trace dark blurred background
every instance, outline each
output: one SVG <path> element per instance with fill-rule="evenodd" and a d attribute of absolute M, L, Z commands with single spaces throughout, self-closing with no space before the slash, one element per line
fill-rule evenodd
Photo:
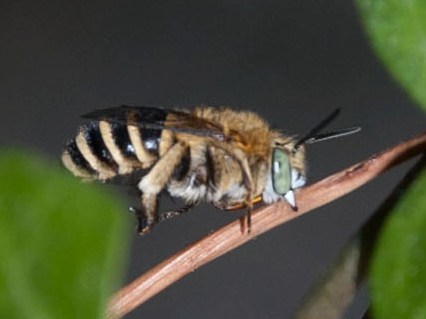
<path fill-rule="evenodd" d="M 363 126 L 361 134 L 310 146 L 308 150 L 310 182 L 315 181 L 423 130 L 425 126 L 424 118 L 376 59 L 363 32 L 354 4 L 350 1 L 95 1 L 18 1 L 2 2 L 0 17 L 0 143 L 26 145 L 57 160 L 63 144 L 75 131 L 81 121 L 77 116 L 93 109 L 123 104 L 189 107 L 200 104 L 221 105 L 258 112 L 274 126 L 290 133 L 304 133 L 336 107 L 344 108 L 342 114 L 332 127 Z M 346 242 L 375 210 L 411 164 L 405 164 L 379 178 L 361 189 L 314 212 L 276 229 L 198 270 L 149 301 L 125 318 L 289 318 L 297 303 Z M 203 235 L 236 218 L 238 214 L 220 212 L 207 205 L 201 205 L 191 213 L 160 225 L 150 235 L 140 238 L 135 233 L 126 281 L 131 280 L 163 259 Z M 359 318 L 366 305 L 365 292 L 345 318 Z M 166 200 L 163 209 L 173 204 Z"/>

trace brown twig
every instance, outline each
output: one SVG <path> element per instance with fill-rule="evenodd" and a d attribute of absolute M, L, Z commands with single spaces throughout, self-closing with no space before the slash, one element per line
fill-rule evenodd
<path fill-rule="evenodd" d="M 373 179 L 388 169 L 421 153 L 426 152 L 426 132 L 391 148 L 366 160 L 300 190 L 297 194 L 298 211 L 294 212 L 289 206 L 282 202 L 262 207 L 252 214 L 252 228 L 250 233 L 241 233 L 241 227 L 239 219 L 212 233 L 165 260 L 117 292 L 110 301 L 108 312 L 109 318 L 120 318 L 153 296 L 192 271 L 269 230 L 310 211 L 345 195 Z"/>
<path fill-rule="evenodd" d="M 381 229 L 387 218 L 399 200 L 415 181 L 418 174 L 424 170 L 426 166 L 426 153 L 408 172 L 360 230 L 345 246 L 339 255 L 311 288 L 298 306 L 296 311 L 291 319 L 312 319 L 316 318 L 331 319 L 342 318 L 347 308 L 354 300 L 359 290 L 365 284 L 372 257 Z M 368 312 L 364 315 L 363 319 L 372 318 Z"/>

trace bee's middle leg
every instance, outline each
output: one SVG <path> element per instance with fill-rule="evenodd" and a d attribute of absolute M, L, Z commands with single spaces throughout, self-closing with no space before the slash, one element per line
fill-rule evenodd
<path fill-rule="evenodd" d="M 137 216 L 139 221 L 138 233 L 142 234 L 147 233 L 159 220 L 157 207 L 158 199 L 157 201 L 158 196 L 170 179 L 175 169 L 181 162 L 183 156 L 188 149 L 186 144 L 180 142 L 173 145 L 160 159 L 152 168 L 149 173 L 142 178 L 138 186 L 142 194 L 141 197 L 142 211 L 141 216 Z"/>
<path fill-rule="evenodd" d="M 178 208 L 178 209 L 166 212 L 160 214 L 159 219 L 159 221 L 162 221 L 170 219 L 183 214 L 189 211 L 198 204 L 195 202 L 196 203 L 191 203 L 187 204 L 182 207 Z"/>

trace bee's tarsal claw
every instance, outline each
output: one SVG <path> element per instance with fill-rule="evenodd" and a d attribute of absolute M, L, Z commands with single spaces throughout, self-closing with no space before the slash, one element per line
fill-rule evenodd
<path fill-rule="evenodd" d="M 129 207 L 129 212 L 134 213 L 137 220 L 137 233 L 141 235 L 143 235 L 149 232 L 152 228 L 154 223 L 149 221 L 146 217 L 144 212 L 143 209 L 139 209 L 134 207 Z"/>
<path fill-rule="evenodd" d="M 289 191 L 285 193 L 284 198 L 289 205 L 290 205 L 294 212 L 298 210 L 297 204 L 296 206 L 294 191 L 293 190 L 289 190 Z"/>
<path fill-rule="evenodd" d="M 138 221 L 137 232 L 139 235 L 144 235 L 149 232 L 152 228 L 153 227 L 153 223 L 150 223 L 146 217 L 138 217 Z"/>

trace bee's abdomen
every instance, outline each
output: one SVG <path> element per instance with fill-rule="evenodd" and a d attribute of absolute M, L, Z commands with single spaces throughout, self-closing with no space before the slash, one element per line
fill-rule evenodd
<path fill-rule="evenodd" d="M 104 180 L 111 178 L 117 175 L 119 166 L 111 154 L 105 143 L 100 130 L 100 126 L 98 122 L 90 122 L 82 126 L 81 126 L 77 135 L 67 144 L 62 156 L 62 160 L 64 164 L 74 175 L 88 179 L 94 179 L 98 178 Z"/>
<path fill-rule="evenodd" d="M 65 167 L 70 171 L 76 176 L 89 180 L 97 178 L 97 173 L 83 155 L 77 146 L 74 138 L 68 142 L 62 155 L 62 161 Z"/>
<path fill-rule="evenodd" d="M 145 169 L 150 167 L 157 159 L 159 144 L 158 139 L 153 140 L 149 138 L 144 142 L 145 131 L 141 129 L 120 124 L 112 124 L 105 121 L 91 122 L 86 125 L 81 126 L 78 133 L 66 146 L 62 156 L 62 160 L 66 168 L 75 175 L 89 180 L 93 179 L 108 180 L 118 175 L 131 173 L 136 169 Z M 152 133 L 146 137 L 153 137 Z M 158 135 L 161 135 L 161 131 L 158 131 Z"/>
<path fill-rule="evenodd" d="M 174 134 L 169 130 L 146 128 L 133 125 L 131 121 L 126 124 L 122 121 L 113 122 L 106 119 L 99 121 L 92 121 L 80 127 L 78 134 L 67 144 L 62 156 L 62 160 L 65 166 L 75 175 L 87 179 L 95 179 L 106 180 L 122 174 L 129 174 L 138 169 L 149 169 L 175 142 Z M 161 114 L 154 114 L 150 113 L 150 118 L 154 117 L 157 122 L 164 121 L 166 116 L 165 112 L 161 110 Z M 133 120 L 147 114 L 139 114 L 130 114 Z"/>

